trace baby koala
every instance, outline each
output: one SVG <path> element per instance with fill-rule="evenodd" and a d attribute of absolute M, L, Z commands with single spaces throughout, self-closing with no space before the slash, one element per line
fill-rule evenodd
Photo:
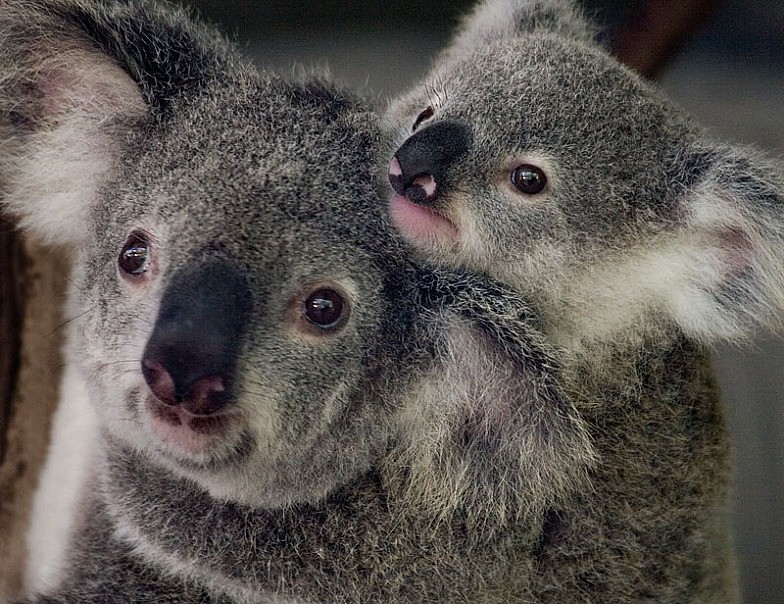
<path fill-rule="evenodd" d="M 783 169 L 757 154 L 711 141 L 702 129 L 651 85 L 618 63 L 594 39 L 594 28 L 583 18 L 575 4 L 566 0 L 485 0 L 464 20 L 452 44 L 421 83 L 391 104 L 386 117 L 397 148 L 389 165 L 389 178 L 394 190 L 389 207 L 397 228 L 426 258 L 496 277 L 531 296 L 549 334 L 569 346 L 601 341 L 638 343 L 641 335 L 675 328 L 702 342 L 743 339 L 757 326 L 780 327 L 784 302 Z"/>
<path fill-rule="evenodd" d="M 564 373 L 599 458 L 591 473 L 591 490 L 579 505 L 555 510 L 536 568 L 543 578 L 551 572 L 558 589 L 542 588 L 533 601 L 672 602 L 737 602 L 738 593 L 726 511 L 730 471 L 728 438 L 706 346 L 720 340 L 741 341 L 759 327 L 780 328 L 784 299 L 784 180 L 781 167 L 754 152 L 717 143 L 652 85 L 618 63 L 595 39 L 595 30 L 572 1 L 562 0 L 484 0 L 464 20 L 453 41 L 421 83 L 391 103 L 384 118 L 393 144 L 388 156 L 388 209 L 398 230 L 423 259 L 500 279 L 529 298 L 546 334 L 566 349 Z M 582 567 L 568 578 L 551 569 Z"/>
<path fill-rule="evenodd" d="M 595 454 L 584 421 L 563 388 L 558 352 L 539 334 L 525 300 L 490 280 L 413 265 L 386 219 L 373 183 L 380 139 L 375 118 L 362 102 L 318 79 L 293 82 L 254 69 L 218 36 L 164 5 L 145 2 L 90 2 L 78 0 L 5 0 L 0 7 L 0 184 L 2 205 L 31 233 L 65 247 L 73 261 L 67 358 L 85 386 L 101 432 L 94 484 L 84 486 L 77 524 L 60 575 L 30 602 L 311 603 L 528 602 L 536 592 L 536 558 L 553 532 L 555 513 L 586 490 Z"/>

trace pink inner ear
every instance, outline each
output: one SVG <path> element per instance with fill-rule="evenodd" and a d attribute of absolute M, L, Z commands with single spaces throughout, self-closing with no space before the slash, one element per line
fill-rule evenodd
<path fill-rule="evenodd" d="M 36 71 L 35 86 L 38 97 L 36 101 L 39 113 L 46 121 L 57 120 L 75 112 L 78 116 L 99 121 L 116 116 L 140 115 L 146 110 L 139 88 L 129 75 L 107 57 L 90 50 L 70 48 L 49 56 Z"/>
<path fill-rule="evenodd" d="M 44 70 L 39 73 L 40 79 L 37 83 L 36 87 L 39 94 L 38 103 L 38 112 L 48 120 L 56 118 L 66 112 L 69 104 L 69 98 L 76 97 L 80 82 L 73 74 L 62 68 Z M 81 95 L 87 94 L 83 89 Z"/>
<path fill-rule="evenodd" d="M 739 228 L 728 228 L 721 231 L 717 234 L 719 241 L 719 246 L 724 252 L 726 260 L 726 279 L 731 280 L 740 277 L 751 267 L 754 253 L 754 245 L 748 233 Z"/>

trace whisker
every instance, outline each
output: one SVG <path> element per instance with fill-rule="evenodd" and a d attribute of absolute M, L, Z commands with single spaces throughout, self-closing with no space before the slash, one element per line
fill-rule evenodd
<path fill-rule="evenodd" d="M 130 359 L 128 360 L 118 360 L 109 362 L 105 362 L 98 365 L 98 368 L 102 368 L 115 365 L 129 363 L 133 363 L 140 364 L 142 359 Z"/>
<path fill-rule="evenodd" d="M 85 288 L 80 287 L 70 276 L 66 276 L 66 281 L 80 292 L 84 294 L 87 294 L 89 290 Z M 95 302 L 95 299 L 91 301 Z"/>
<path fill-rule="evenodd" d="M 67 319 L 61 323 L 56 326 L 51 332 L 47 333 L 45 337 L 50 337 L 61 330 L 66 327 L 71 323 L 79 319 L 96 310 L 97 305 L 93 305 L 81 313 L 73 317 Z"/>

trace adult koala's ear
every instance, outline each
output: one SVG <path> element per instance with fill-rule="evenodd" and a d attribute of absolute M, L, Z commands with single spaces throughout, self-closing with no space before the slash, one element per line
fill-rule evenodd
<path fill-rule="evenodd" d="M 654 253 L 660 264 L 660 275 L 674 275 L 661 289 L 666 293 L 669 310 L 686 334 L 708 342 L 749 337 L 757 326 L 781 329 L 784 317 L 784 170 L 756 152 L 724 146 L 707 146 L 702 148 L 687 148 L 675 159 L 672 170 L 678 206 L 676 212 L 683 216 L 684 229 L 679 232 L 677 244 Z"/>
<path fill-rule="evenodd" d="M 4 0 L 0 5 L 0 194 L 3 205 L 19 218 L 21 225 L 51 243 L 77 242 L 83 235 L 87 212 L 98 191 L 130 144 L 131 134 L 144 128 L 146 123 L 163 117 L 176 97 L 189 94 L 196 76 L 201 74 L 209 61 L 192 55 L 188 36 L 178 37 L 176 26 L 170 31 L 161 29 L 160 20 L 149 18 L 151 9 L 134 2 L 85 2 L 81 0 Z M 166 18 L 176 22 L 178 14 Z"/>
<path fill-rule="evenodd" d="M 574 2 L 567 0 L 484 0 L 476 5 L 473 10 L 464 17 L 457 32 L 442 58 L 447 62 L 459 59 L 493 42 L 535 32 L 551 32 L 563 37 L 571 37 L 586 41 L 593 41 L 597 35 L 596 27 L 585 18 L 581 10 Z"/>
<path fill-rule="evenodd" d="M 425 331 L 416 341 L 433 343 L 433 359 L 425 372 L 413 384 L 413 391 L 405 393 L 395 421 L 396 445 L 389 457 L 387 479 L 398 484 L 407 500 L 430 516 L 445 522 L 456 516 L 470 527 L 493 531 L 524 518 L 536 519 L 551 506 L 561 505 L 574 493 L 588 487 L 588 471 L 597 461 L 586 424 L 563 386 L 559 353 L 532 325 L 526 304 L 502 287 L 487 287 L 474 278 L 468 277 L 452 291 L 440 290 L 437 297 L 447 303 L 422 314 Z"/>

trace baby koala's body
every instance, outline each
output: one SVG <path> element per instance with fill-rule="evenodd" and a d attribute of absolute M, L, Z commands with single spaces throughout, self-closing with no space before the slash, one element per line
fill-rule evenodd
<path fill-rule="evenodd" d="M 591 580 L 576 573 L 571 589 L 559 576 L 562 601 L 643 602 L 732 602 L 738 598 L 727 526 L 728 441 L 705 346 L 720 340 L 744 341 L 760 326 L 780 328 L 784 297 L 784 181 L 781 168 L 760 155 L 711 141 L 702 129 L 655 88 L 618 63 L 595 40 L 595 31 L 573 2 L 562 0 L 485 0 L 464 20 L 453 42 L 421 83 L 391 103 L 384 118 L 393 143 L 388 158 L 389 210 L 396 227 L 424 259 L 500 279 L 528 297 L 541 320 L 543 331 L 567 350 L 565 374 L 599 455 L 578 521 L 564 512 L 557 538 L 541 552 L 551 562 L 572 548 L 572 566 L 590 569 Z M 608 509 L 588 511 L 600 500 Z"/>

